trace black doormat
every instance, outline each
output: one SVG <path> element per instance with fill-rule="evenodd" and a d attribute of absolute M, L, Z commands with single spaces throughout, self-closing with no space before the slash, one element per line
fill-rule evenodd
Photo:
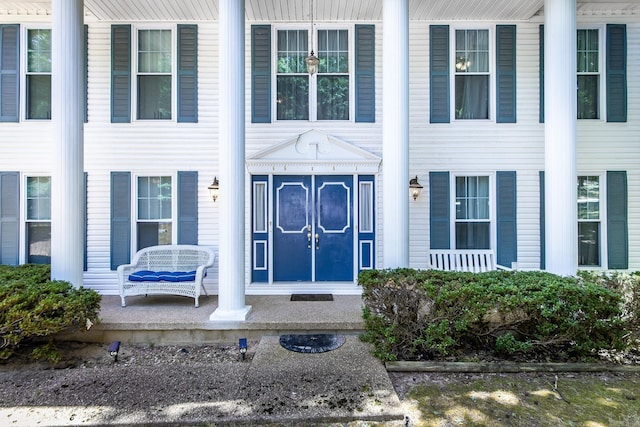
<path fill-rule="evenodd" d="M 292 294 L 290 300 L 291 301 L 333 301 L 333 294 Z"/>
<path fill-rule="evenodd" d="M 280 345 L 286 349 L 296 352 L 303 353 L 321 353 L 333 350 L 338 348 L 344 344 L 346 338 L 342 335 L 328 334 L 294 334 L 290 335 L 284 335 L 280 336 Z"/>

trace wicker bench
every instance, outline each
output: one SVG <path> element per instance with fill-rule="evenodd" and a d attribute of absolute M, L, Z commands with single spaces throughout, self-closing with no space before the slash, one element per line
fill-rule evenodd
<path fill-rule="evenodd" d="M 213 266 L 216 258 L 214 251 L 205 247 L 193 245 L 161 245 L 144 248 L 136 253 L 131 263 L 118 266 L 117 271 L 122 307 L 126 306 L 125 300 L 126 296 L 159 294 L 166 295 L 177 295 L 195 298 L 195 307 L 199 307 L 199 299 L 202 290 L 206 293 L 203 286 L 203 280 L 206 275 L 207 269 Z"/>
<path fill-rule="evenodd" d="M 494 252 L 491 250 L 448 250 L 432 249 L 429 253 L 430 268 L 440 270 L 450 271 L 471 272 L 477 273 L 481 272 L 492 271 L 498 269 L 509 269 L 496 264 Z"/>

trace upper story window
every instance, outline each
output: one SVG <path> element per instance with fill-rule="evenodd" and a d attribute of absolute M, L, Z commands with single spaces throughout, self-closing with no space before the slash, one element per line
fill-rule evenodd
<path fill-rule="evenodd" d="M 598 29 L 578 29 L 577 35 L 577 119 L 600 119 L 600 54 L 599 50 L 600 38 Z"/>
<path fill-rule="evenodd" d="M 137 245 L 136 250 L 151 246 L 158 245 L 172 244 L 173 242 L 173 189 L 171 176 L 140 176 L 137 180 L 137 221 L 136 219 Z"/>
<path fill-rule="evenodd" d="M 455 81 L 455 119 L 488 119 L 490 102 L 490 63 L 489 40 L 489 31 L 485 29 L 474 29 L 470 30 L 455 30 L 455 61 L 454 65 Z"/>
<path fill-rule="evenodd" d="M 276 116 L 278 120 L 350 120 L 350 80 L 349 31 L 342 29 L 317 30 L 318 47 L 317 52 L 320 62 L 317 74 L 308 75 L 305 59 L 310 52 L 308 30 L 277 30 L 276 87 L 277 97 Z"/>
<path fill-rule="evenodd" d="M 170 120 L 172 116 L 172 100 L 173 42 L 172 30 L 166 29 L 138 29 L 137 58 L 137 120 Z"/>
<path fill-rule="evenodd" d="M 455 204 L 454 208 L 455 216 L 455 249 L 491 249 L 490 180 L 490 176 L 457 176 L 455 179 Z"/>
<path fill-rule="evenodd" d="M 26 261 L 28 263 L 47 264 L 51 262 L 51 178 L 48 176 L 33 176 L 26 178 Z"/>
<path fill-rule="evenodd" d="M 51 29 L 38 29 L 28 28 L 26 31 L 26 72 L 25 79 L 26 119 L 51 119 Z"/>

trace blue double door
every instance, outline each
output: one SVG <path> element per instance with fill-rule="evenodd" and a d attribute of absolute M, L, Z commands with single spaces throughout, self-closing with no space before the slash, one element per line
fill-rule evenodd
<path fill-rule="evenodd" d="M 353 176 L 316 175 L 314 176 L 274 176 L 273 183 L 274 220 L 273 225 L 273 281 L 300 281 L 311 282 L 334 281 L 354 281 Z"/>

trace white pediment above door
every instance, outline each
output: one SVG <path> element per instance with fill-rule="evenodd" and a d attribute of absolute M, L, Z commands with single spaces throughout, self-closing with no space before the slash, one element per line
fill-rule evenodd
<path fill-rule="evenodd" d="M 257 153 L 246 160 L 248 171 L 252 174 L 268 174 L 272 173 L 281 174 L 352 174 L 356 173 L 365 174 L 377 173 L 381 162 L 381 158 L 369 152 L 331 135 L 312 129 Z"/>

